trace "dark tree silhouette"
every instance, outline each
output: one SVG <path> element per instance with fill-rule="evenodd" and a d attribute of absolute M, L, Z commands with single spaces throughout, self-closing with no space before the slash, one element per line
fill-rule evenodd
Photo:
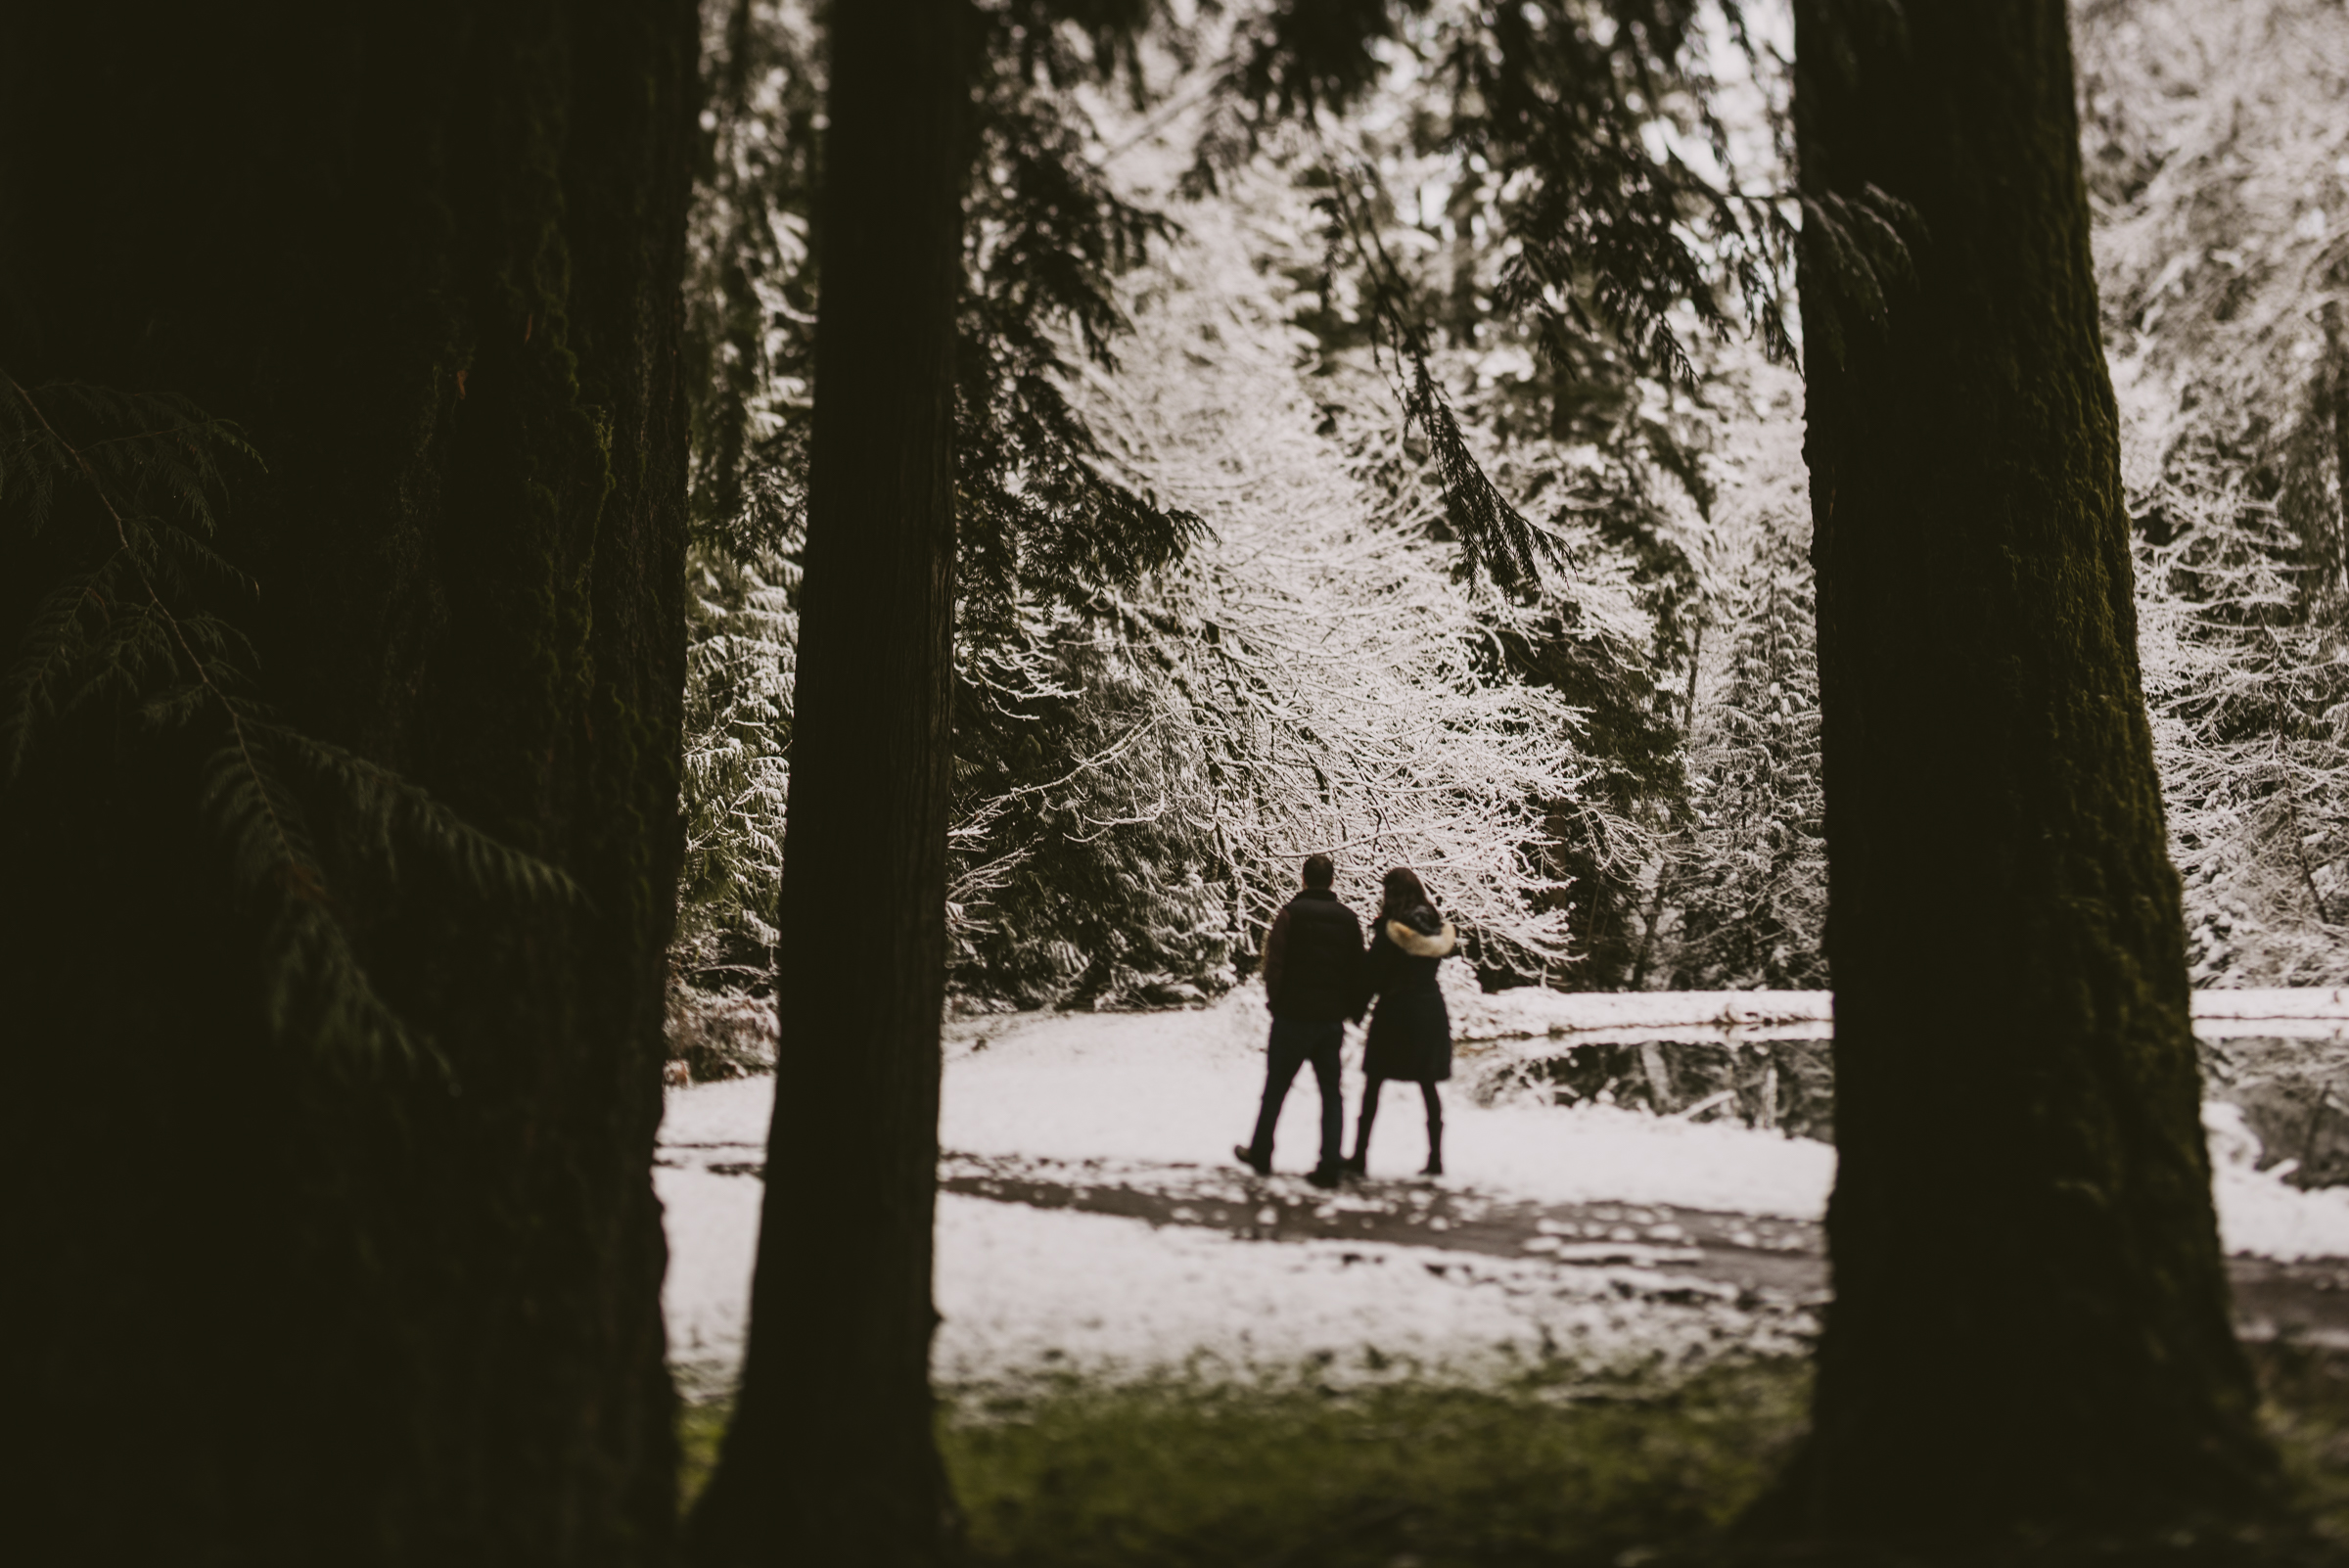
<path fill-rule="evenodd" d="M 1827 1220 L 1835 1294 L 1819 1356 L 1815 1432 L 1761 1524 L 1785 1532 L 1937 1540 L 2044 1529 L 2148 1529 L 2242 1517 L 2262 1507 L 2274 1464 L 2253 1423 L 2254 1389 L 2232 1331 L 2202 1130 L 2180 906 L 2141 688 L 2114 401 L 2101 350 L 2062 0 L 1911 0 L 1898 8 L 1798 3 L 1797 139 L 1806 221 L 1801 262 L 1824 742 L 1839 1174 Z"/>
<path fill-rule="evenodd" d="M 51 1561 L 615 1564 L 661 1561 L 673 1527 L 674 1447 L 658 1299 L 665 1251 L 648 1170 L 660 1106 L 663 954 L 674 902 L 685 430 L 676 364 L 698 24 L 690 0 L 453 0 L 372 8 L 93 2 L 13 12 L 0 61 L 1 643 L 7 663 L 7 789 L 0 796 L 0 1400 L 30 1440 L 0 1475 L 11 1540 L 52 1543 Z"/>
<path fill-rule="evenodd" d="M 953 393 L 969 105 L 961 8 L 952 0 L 875 0 L 831 11 L 829 113 L 817 228 L 820 279 L 808 501 L 777 973 L 781 1041 L 748 1352 L 736 1413 L 716 1471 L 691 1524 L 692 1555 L 702 1563 L 913 1564 L 945 1560 L 960 1531 L 934 1435 L 928 1371 L 944 943 L 945 837 L 949 792 L 954 551 Z"/>

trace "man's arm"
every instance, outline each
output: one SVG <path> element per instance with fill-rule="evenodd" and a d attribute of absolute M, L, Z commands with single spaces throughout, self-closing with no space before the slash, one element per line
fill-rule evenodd
<path fill-rule="evenodd" d="M 1284 906 L 1275 917 L 1267 933 L 1263 951 L 1262 966 L 1268 1007 L 1276 1008 L 1285 962 L 1285 952 L 1290 917 L 1289 909 Z"/>
<path fill-rule="evenodd" d="M 1351 961 L 1347 969 L 1348 992 L 1352 1001 L 1351 1016 L 1358 1024 L 1368 1009 L 1371 998 L 1371 984 L 1368 957 L 1363 945 L 1359 920 L 1355 926 L 1355 940 Z"/>

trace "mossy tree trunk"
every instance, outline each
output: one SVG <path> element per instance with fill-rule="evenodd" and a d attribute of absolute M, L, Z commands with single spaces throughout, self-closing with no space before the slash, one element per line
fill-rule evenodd
<path fill-rule="evenodd" d="M 831 11 L 829 112 L 817 230 L 820 280 L 808 518 L 802 597 L 777 973 L 781 1039 L 748 1353 L 734 1422 L 690 1532 L 694 1558 L 705 1563 L 922 1564 L 947 1560 L 959 1534 L 934 1434 L 929 1365 L 944 939 L 954 554 L 953 359 L 969 99 L 957 9 L 949 0 L 870 0 Z"/>
<path fill-rule="evenodd" d="M 2156 1527 L 2195 1516 L 2237 1518 L 2261 1506 L 2273 1464 L 2253 1424 L 2254 1389 L 2234 1337 L 2202 1132 L 2180 904 L 2141 688 L 2114 402 L 2100 346 L 2062 0 L 1911 0 L 1897 9 L 1804 0 L 1797 5 L 1797 129 L 1802 192 L 1842 223 L 1886 289 L 1882 313 L 1814 210 L 1801 258 L 1829 845 L 1839 1174 L 1826 1221 L 1835 1293 L 1819 1352 L 1815 1432 L 1763 1523 L 1783 1533 L 1941 1539 L 2033 1528 Z M 1909 229 L 1910 280 L 1864 207 Z"/>
<path fill-rule="evenodd" d="M 626 1564 L 663 1560 L 672 1529 L 674 1452 L 659 1302 L 665 1248 L 648 1172 L 660 1105 L 665 945 L 674 906 L 686 433 L 676 363 L 699 33 L 691 0 L 486 0 L 355 8 L 290 4 L 87 4 L 16 9 L 0 58 L 0 368 L 30 389 L 62 380 L 183 395 L 241 425 L 268 466 L 230 484 L 225 547 L 261 584 L 233 614 L 256 638 L 261 694 L 296 727 L 398 770 L 486 831 L 566 870 L 587 897 L 566 907 L 480 898 L 429 855 L 404 857 L 396 881 L 340 838 L 331 801 L 314 814 L 333 909 L 380 993 L 446 1058 L 448 1075 L 339 1056 L 268 1027 L 253 924 L 200 818 L 187 751 L 82 713 L 47 728 L 0 814 L 0 1207 L 9 1246 L 0 1298 L 0 1401 L 28 1441 L 0 1482 L 11 1540 L 53 1543 L 56 1562 Z M 17 657 L 44 559 L 13 512 L 0 519 L 0 644 Z"/>

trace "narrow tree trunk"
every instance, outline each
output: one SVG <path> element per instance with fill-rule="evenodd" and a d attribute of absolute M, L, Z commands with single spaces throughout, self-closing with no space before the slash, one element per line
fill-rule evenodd
<path fill-rule="evenodd" d="M 267 1023 L 261 937 L 200 812 L 185 750 L 84 710 L 44 728 L 0 811 L 0 1403 L 23 1440 L 0 1478 L 8 1535 L 58 1562 L 628 1564 L 661 1561 L 673 1525 L 674 1446 L 658 1300 L 665 1249 L 648 1172 L 661 1099 L 663 963 L 676 878 L 685 421 L 675 364 L 695 91 L 696 13 L 688 0 L 329 6 L 84 4 L 13 10 L 0 62 L 0 368 L 35 392 L 62 380 L 187 396 L 241 425 L 268 466 L 230 477 L 225 547 L 260 579 L 259 603 L 219 593 L 258 645 L 261 693 L 293 726 L 401 771 L 484 830 L 564 867 L 588 897 L 570 908 L 479 896 L 432 853 L 403 854 L 398 878 L 341 828 L 332 790 L 310 792 L 324 882 L 284 891 L 328 901 L 379 992 L 446 1059 L 447 1077 L 349 1056 Z M 13 489 L 0 513 L 0 656 L 18 658 L 41 569 L 98 508 L 70 476 L 37 536 Z"/>
<path fill-rule="evenodd" d="M 967 89 L 950 0 L 871 0 L 832 10 L 828 125 L 818 231 L 820 295 L 807 539 L 801 618 L 777 984 L 782 1034 L 748 1354 L 734 1422 L 690 1534 L 696 1559 L 709 1563 L 920 1564 L 949 1553 L 959 1529 L 934 1435 L 929 1364 L 944 932 L 953 588 L 952 352 L 958 290 Z"/>
<path fill-rule="evenodd" d="M 1835 984 L 1837 1181 L 1826 1221 L 1835 1293 L 1819 1353 L 1815 1432 L 1762 1525 L 1806 1533 L 1940 1540 L 2035 1528 L 2150 1528 L 2199 1516 L 2234 1519 L 2261 1505 L 2273 1464 L 2253 1422 L 2254 1389 L 2233 1336 L 2201 1127 L 2180 904 L 2141 688 L 2114 403 L 2100 351 L 2063 0 L 1911 0 L 1898 9 L 1800 0 L 1796 113 L 1802 192 L 1815 203 L 1863 202 L 1870 186 L 1914 209 L 1912 282 L 1876 247 L 1890 306 L 1886 323 L 1819 220 L 1807 224 L 1802 265 L 1831 895 L 1827 946 Z M 1865 250 L 1873 221 L 1846 208 L 1843 227 Z"/>
<path fill-rule="evenodd" d="M 2329 595 L 2349 599 L 2349 333 L 2344 332 L 2340 299 L 2327 300 L 2321 309 L 2321 320 L 2326 342 L 2326 377 L 2336 487 L 2330 558 L 2326 564 Z M 2349 264 L 2335 267 L 2329 281 L 2336 290 L 2349 289 Z"/>

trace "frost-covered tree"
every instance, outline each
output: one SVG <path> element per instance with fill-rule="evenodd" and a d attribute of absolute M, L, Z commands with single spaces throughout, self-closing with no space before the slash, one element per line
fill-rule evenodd
<path fill-rule="evenodd" d="M 1396 863 L 1420 868 L 1495 965 L 1534 970 L 1563 955 L 1565 933 L 1543 866 L 1546 813 L 1571 807 L 1599 817 L 1598 835 L 1620 846 L 1639 837 L 1589 792 L 1579 715 L 1553 692 L 1515 677 L 1500 643 L 1525 613 L 1456 580 L 1456 549 L 1430 538 L 1411 497 L 1381 489 L 1339 430 L 1376 411 L 1339 403 L 1340 387 L 1297 372 L 1289 289 L 1276 266 L 1280 208 L 1303 203 L 1284 179 L 1251 181 L 1241 213 L 1224 201 L 1180 210 L 1187 236 L 1164 265 L 1137 276 L 1131 363 L 1157 368 L 1091 377 L 1082 398 L 1122 464 L 1204 522 L 1205 538 L 1135 589 L 1070 610 L 1041 628 L 1035 646 L 1051 659 L 1058 710 L 1029 712 L 1040 734 L 1075 726 L 1092 750 L 1055 777 L 990 784 L 998 812 L 984 841 L 1016 848 L 974 958 L 1000 973 L 1023 969 L 1019 951 L 1059 929 L 1131 907 L 1131 896 L 1111 891 L 1085 909 L 1101 879 L 1132 874 L 1162 878 L 1172 908 L 1191 910 L 1189 931 L 1247 951 L 1292 885 L 1295 861 L 1317 850 L 1334 853 L 1359 888 Z M 1611 614 L 1640 634 L 1646 629 L 1617 570 Z M 1180 937 L 1101 931 L 1106 947 Z"/>
<path fill-rule="evenodd" d="M 2089 8 L 2083 17 L 2084 135 L 2092 189 L 2099 203 L 2098 263 L 2125 428 L 2124 468 L 2140 541 L 2144 658 L 2197 984 L 2317 984 L 2349 980 L 2349 922 L 2341 905 L 2349 851 L 2336 805 L 2349 790 L 2349 613 L 2343 477 L 2349 446 L 2349 345 L 2342 341 L 2340 297 L 2349 286 L 2349 146 L 2338 108 L 2349 77 L 2349 22 L 2338 7 L 2275 0 L 2222 8 L 2137 0 Z"/>
<path fill-rule="evenodd" d="M 1202 620 L 1162 603 L 1184 568 L 1140 589 L 1137 575 L 1182 543 L 1183 479 L 1152 468 L 1173 448 L 1164 431 L 1149 433 L 1150 460 L 1091 447 L 1090 425 L 1118 418 L 1101 388 L 1146 402 L 1197 373 L 1186 357 L 1121 346 L 1119 318 L 1144 297 L 1112 298 L 1093 281 L 1137 258 L 1174 181 L 1163 167 L 1144 206 L 1114 197 L 1084 161 L 1100 152 L 1063 104 L 999 71 L 982 101 L 992 138 L 972 184 L 960 407 L 963 590 L 956 647 L 956 780 L 949 912 L 956 985 L 968 997 L 1100 1005 L 1196 995 L 1249 961 L 1265 899 L 1292 876 L 1293 842 L 1318 839 L 1293 820 L 1232 840 L 1210 824 L 1252 788 L 1296 721 L 1244 726 L 1258 751 L 1215 765 L 1198 790 L 1162 784 L 1197 771 L 1179 757 L 1123 743 L 1151 711 L 1204 746 L 1216 682 L 1171 686 L 1168 671 L 1196 656 Z M 722 1070 L 731 1035 L 765 1012 L 758 979 L 774 878 L 770 816 L 790 693 L 727 672 L 789 666 L 782 646 L 804 486 L 805 328 L 815 281 L 798 239 L 808 156 L 789 144 L 812 135 L 804 83 L 818 75 L 805 17 L 734 7 L 710 18 L 713 161 L 697 207 L 695 324 L 709 372 L 700 414 L 695 681 L 688 703 L 688 856 L 675 1032 L 700 1070 Z M 1631 876 L 1656 834 L 1655 782 L 1677 780 L 1677 730 L 1655 717 L 1668 701 L 1646 667 L 1663 637 L 1647 600 L 1618 592 L 1627 554 L 1611 483 L 1629 464 L 1552 462 L 1532 484 L 1556 489 L 1565 530 L 1590 557 L 1532 615 L 1485 598 L 1478 669 L 1454 662 L 1455 680 L 1545 683 L 1590 735 L 1559 776 L 1578 780 L 1545 803 L 1522 862 L 1489 855 L 1464 898 L 1555 906 L 1568 923 L 1529 945 L 1502 932 L 1540 911 L 1525 908 L 1495 925 L 1490 962 L 1559 973 L 1588 947 L 1573 923 Z M 1347 463 L 1360 484 L 1349 506 L 1435 548 L 1431 563 L 1457 552 L 1431 454 L 1398 426 L 1389 381 L 1341 325 L 1311 381 L 1336 448 L 1308 444 L 1307 464 Z M 1326 186 L 1306 157 L 1307 186 L 1245 179 L 1202 211 L 1239 208 L 1254 264 L 1278 271 L 1280 310 L 1323 327 L 1352 307 L 1332 300 Z M 1095 364 L 1089 393 L 1068 369 Z M 1180 124 L 1163 140 L 1188 149 Z"/>
<path fill-rule="evenodd" d="M 1788 373 L 1757 366 L 1750 395 L 1735 412 L 1731 445 L 1715 459 L 1722 477 L 1709 521 L 1707 589 L 1689 722 L 1690 825 L 1677 841 L 1657 893 L 1662 924 L 1645 967 L 1678 989 L 1807 988 L 1826 985 L 1823 940 L 1826 877 L 1814 584 L 1805 473 L 1798 444 L 1799 386 Z"/>
<path fill-rule="evenodd" d="M 1786 233 L 1773 205 L 1715 184 L 1733 166 L 1764 172 L 1773 164 L 1768 63 L 1696 8 L 1552 7 L 1504 15 L 1442 4 L 1411 15 L 1365 11 L 1356 23 L 1392 28 L 1379 68 L 1357 79 L 1343 50 L 1300 57 L 1291 75 L 1239 72 L 1226 113 L 1261 145 L 1277 138 L 1247 111 L 1345 100 L 1302 139 L 1321 213 L 1322 254 L 1288 266 L 1314 298 L 1296 317 L 1320 346 L 1324 379 L 1383 385 L 1404 421 L 1356 422 L 1385 485 L 1411 500 L 1431 536 L 1459 544 L 1464 566 L 1532 611 L 1496 631 L 1514 674 L 1550 689 L 1586 715 L 1586 785 L 1550 815 L 1546 851 L 1574 951 L 1548 978 L 1589 987 L 1640 983 L 1661 869 L 1580 807 L 1603 798 L 1610 821 L 1656 841 L 1687 820 L 1683 750 L 1705 588 L 1697 562 L 1717 474 L 1704 449 L 1724 429 L 1713 395 L 1718 359 L 1704 334 L 1748 311 L 1774 345 L 1776 261 Z M 1633 635 L 1596 606 L 1626 567 L 1640 626 Z"/>
<path fill-rule="evenodd" d="M 774 1020 L 769 975 L 780 886 L 797 619 L 793 600 L 800 568 L 796 557 L 771 547 L 718 548 L 704 539 L 689 547 L 686 575 L 687 635 L 681 796 L 686 836 L 678 889 L 679 922 L 670 949 L 669 1050 L 697 1078 L 722 1077 L 770 1061 Z"/>
<path fill-rule="evenodd" d="M 1524 515 L 1549 559 L 1525 558 L 1484 602 L 1494 645 L 1509 677 L 1547 690 L 1581 715 L 1577 790 L 1548 804 L 1541 848 L 1569 949 L 1539 969 L 1512 970 L 1499 954 L 1479 955 L 1489 974 L 1597 988 L 1635 983 L 1640 915 L 1655 869 L 1654 846 L 1684 811 L 1685 680 L 1695 647 L 1702 474 L 1687 441 L 1704 421 L 1695 392 L 1638 373 L 1622 356 L 1593 350 L 1590 365 L 1561 373 L 1522 323 L 1475 304 L 1500 287 L 1506 250 L 1463 242 L 1501 223 L 1488 197 L 1438 201 L 1460 158 L 1445 148 L 1391 147 L 1365 134 L 1353 161 L 1318 144 L 1304 180 L 1318 202 L 1320 254 L 1287 257 L 1285 270 L 1310 288 L 1294 317 L 1319 346 L 1313 380 L 1329 425 L 1400 522 L 1459 552 L 1463 576 L 1486 581 L 1497 564 L 1470 546 L 1483 526 L 1462 521 L 1456 490 Z M 1429 320 L 1424 353 L 1396 356 L 1386 345 Z M 1420 191 L 1420 211 L 1408 212 L 1388 194 L 1393 187 Z"/>
<path fill-rule="evenodd" d="M 702 6 L 703 146 L 687 226 L 684 354 L 693 426 L 690 539 L 687 566 L 688 655 L 681 804 L 687 830 L 668 1002 L 669 1051 L 696 1077 L 725 1076 L 770 1061 L 775 1025 L 770 971 L 780 884 L 801 547 L 805 537 L 806 469 L 815 294 L 809 228 L 815 195 L 821 92 L 820 50 L 813 13 L 805 6 L 714 0 Z"/>

